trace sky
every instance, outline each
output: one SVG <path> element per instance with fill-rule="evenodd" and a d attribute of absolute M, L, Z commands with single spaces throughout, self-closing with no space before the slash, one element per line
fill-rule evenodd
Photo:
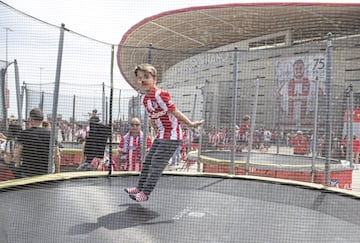
<path fill-rule="evenodd" d="M 268 1 L 264 0 L 260 1 L 255 0 L 249 1 L 244 0 L 240 1 L 212 0 L 170 0 L 166 1 L 162 0 L 103 0 L 99 1 L 79 0 L 64 0 L 60 1 L 38 0 L 1 0 L 5 3 L 21 11 L 51 24 L 59 26 L 63 22 L 67 28 L 85 35 L 109 43 L 118 44 L 123 34 L 134 25 L 145 18 L 167 11 L 172 10 L 189 7 L 211 5 L 231 3 L 245 3 L 268 2 L 323 2 L 346 3 L 359 3 L 359 0 L 326 0 L 328 1 L 320 0 L 310 1 L 306 0 L 298 1 L 282 1 L 274 0 Z"/>
<path fill-rule="evenodd" d="M 151 0 L 103 0 L 99 1 L 79 0 L 64 0 L 60 1 L 38 0 L 0 0 L 4 3 L 18 10 L 39 20 L 55 26 L 60 26 L 64 24 L 67 29 L 93 39 L 106 43 L 117 45 L 123 36 L 130 28 L 146 18 L 167 11 L 184 8 L 209 5 L 237 3 L 276 2 L 285 2 L 283 1 L 244 1 L 208 0 Z M 40 43 L 31 43 L 32 47 L 40 48 L 33 53 L 22 47 L 26 45 L 24 35 L 18 36 L 26 25 L 18 23 L 16 19 L 7 23 L 8 17 L 0 13 L 0 60 L 6 60 L 5 42 L 5 35 L 8 34 L 8 42 L 6 46 L 8 50 L 8 60 L 18 59 L 21 79 L 25 77 L 27 83 L 38 85 L 46 91 L 46 82 L 54 82 L 55 67 L 54 62 L 49 62 L 48 58 L 56 59 L 56 49 L 50 51 L 46 45 L 53 41 L 53 47 L 58 40 L 58 32 L 53 36 L 43 36 L 36 28 L 29 30 L 30 34 L 40 34 L 35 38 Z M 89 90 L 92 83 L 103 79 L 108 80 L 108 73 L 103 78 L 97 70 L 109 69 L 101 62 L 91 62 L 92 56 L 88 57 L 82 53 L 77 53 L 74 49 L 73 56 L 74 61 L 70 67 L 65 61 L 62 69 L 70 72 L 62 71 L 61 79 L 65 82 L 71 82 L 75 84 L 88 85 Z M 114 70 L 115 88 L 132 90 L 121 76 L 115 63 Z M 304 1 L 286 1 L 290 2 L 319 2 L 348 3 L 360 3 L 360 1 L 321 1 Z M 16 115 L 14 101 L 14 92 L 11 92 L 12 105 L 10 107 L 10 113 Z M 76 61 L 80 58 L 85 59 L 83 67 L 79 68 Z M 110 59 L 103 53 L 108 51 L 99 48 L 99 58 L 104 55 L 106 60 Z M 74 39 L 73 43 L 81 43 L 82 47 L 86 44 Z M 100 106 L 91 101 L 88 106 Z M 10 24 L 14 31 L 6 31 Z M 69 43 L 73 39 L 67 38 L 65 43 Z M 39 58 L 45 55 L 47 59 Z M 8 77 L 9 82 L 13 77 Z M 95 47 L 92 43 L 91 48 Z M 47 41 L 42 43 L 43 39 Z M 88 107 L 83 109 L 92 109 Z"/>

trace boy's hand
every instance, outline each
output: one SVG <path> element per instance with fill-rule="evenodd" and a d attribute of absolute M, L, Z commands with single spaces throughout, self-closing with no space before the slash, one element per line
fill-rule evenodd
<path fill-rule="evenodd" d="M 203 124 L 204 122 L 204 120 L 199 120 L 201 121 L 195 121 L 191 123 L 190 127 L 195 127 L 195 128 Z"/>

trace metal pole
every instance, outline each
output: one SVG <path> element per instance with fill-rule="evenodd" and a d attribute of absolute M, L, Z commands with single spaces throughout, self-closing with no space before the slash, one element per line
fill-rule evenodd
<path fill-rule="evenodd" d="M 349 123 L 350 127 L 349 132 L 350 130 L 350 135 L 348 138 L 349 143 L 348 143 L 350 146 L 351 147 L 346 149 L 349 150 L 349 158 L 351 168 L 353 165 L 353 158 L 352 160 L 353 154 L 353 134 L 354 136 L 353 129 L 353 113 L 354 109 L 353 98 L 353 87 L 351 83 L 350 85 L 350 89 L 349 104 L 350 108 L 349 115 Z"/>
<path fill-rule="evenodd" d="M 72 128 L 72 142 L 74 141 L 75 135 L 75 113 L 76 105 L 75 107 L 76 101 L 76 96 L 74 93 L 73 98 L 73 113 L 72 117 L 73 115 Z"/>
<path fill-rule="evenodd" d="M 152 62 L 152 49 L 153 47 L 151 42 L 148 46 L 148 61 L 147 59 L 148 64 L 151 64 Z"/>
<path fill-rule="evenodd" d="M 259 88 L 259 75 L 256 80 L 256 87 L 254 100 L 253 109 L 251 120 L 250 137 L 249 139 L 248 152 L 245 169 L 245 174 L 248 175 L 249 173 L 249 166 L 251 154 L 253 140 L 253 136 L 255 128 L 256 117 L 257 107 L 258 98 Z"/>
<path fill-rule="evenodd" d="M 40 92 L 40 98 L 39 107 L 42 111 L 43 110 L 44 102 L 44 92 Z"/>
<path fill-rule="evenodd" d="M 2 117 L 3 121 L 1 125 L 1 129 L 2 131 L 6 131 L 7 129 L 7 117 L 6 100 L 6 92 L 5 77 L 6 69 L 4 68 L 2 68 L 1 71 L 0 79 L 1 91 L 2 115 Z"/>
<path fill-rule="evenodd" d="M 58 51 L 57 64 L 55 82 L 53 101 L 52 114 L 51 132 L 50 141 L 49 155 L 48 164 L 48 173 L 52 173 L 53 163 L 53 159 L 55 143 L 55 133 L 57 136 L 56 127 L 57 112 L 58 104 L 59 90 L 60 80 L 62 57 L 64 41 L 64 36 L 65 26 L 66 25 L 62 24 L 60 29 L 60 33 Z"/>
<path fill-rule="evenodd" d="M 205 80 L 205 84 L 202 90 L 203 98 L 203 110 L 202 115 L 204 120 L 206 121 L 206 113 L 207 103 L 208 89 L 209 81 L 207 80 Z M 197 168 L 197 172 L 200 172 L 200 161 L 201 151 L 203 140 L 203 126 L 200 126 L 199 129 L 199 144 L 198 149 Z"/>
<path fill-rule="evenodd" d="M 105 95 L 105 85 L 103 81 L 102 88 L 102 123 L 105 124 L 105 98 L 106 100 Z"/>
<path fill-rule="evenodd" d="M 346 107 L 346 123 L 345 128 L 346 126 L 345 138 L 342 138 L 342 140 L 345 139 L 345 145 L 346 149 L 345 160 L 350 161 L 349 156 L 349 148 L 350 126 L 350 94 L 349 89 L 346 89 L 345 93 L 346 97 L 347 106 Z"/>
<path fill-rule="evenodd" d="M 7 64 L 4 69 L 3 67 L 1 70 L 1 76 L 0 80 L 1 84 L 1 93 L 2 99 L 3 119 L 2 128 L 5 132 L 8 128 L 7 113 L 7 105 L 6 107 L 7 99 L 7 94 L 6 89 L 7 91 L 6 84 L 6 75 L 7 69 L 13 62 L 10 63 L 7 63 Z"/>
<path fill-rule="evenodd" d="M 20 99 L 21 103 L 21 108 L 24 108 L 24 104 L 25 88 L 25 82 L 23 82 L 23 85 L 21 87 Z M 20 122 L 19 120 L 19 126 L 20 124 L 22 128 L 23 126 L 23 120 L 21 120 Z M 25 113 L 26 111 L 26 103 L 25 105 Z M 22 115 L 23 117 L 24 113 L 22 110 Z"/>
<path fill-rule="evenodd" d="M 192 136 L 192 133 L 191 128 L 188 128 L 188 152 L 192 151 L 191 150 L 192 138 L 191 140 Z M 194 99 L 193 108 L 191 116 L 191 120 L 194 121 L 195 112 L 196 106 L 197 94 L 195 94 Z M 189 170 L 189 167 L 188 168 Z"/>
<path fill-rule="evenodd" d="M 326 142 L 325 140 L 326 150 L 325 174 L 325 179 L 324 183 L 326 186 L 330 186 L 330 160 L 331 156 L 332 138 L 332 125 L 331 127 L 332 120 L 331 122 L 332 117 L 331 112 L 332 112 L 331 93 L 331 86 L 332 56 L 332 34 L 328 32 L 328 44 L 326 52 L 326 81 L 325 83 L 326 95 Z"/>
<path fill-rule="evenodd" d="M 281 101 L 276 98 L 275 99 L 275 107 L 274 114 L 276 118 L 275 119 L 277 135 L 276 136 L 276 154 L 279 155 L 280 151 L 280 125 L 281 107 Z M 275 92 L 275 98 L 277 94 Z"/>
<path fill-rule="evenodd" d="M 25 82 L 23 83 L 25 98 L 25 120 L 28 120 L 29 108 L 29 98 L 27 86 Z"/>
<path fill-rule="evenodd" d="M 6 32 L 6 66 L 8 63 L 8 32 L 10 31 L 14 31 L 10 28 L 6 27 L 4 28 Z"/>
<path fill-rule="evenodd" d="M 136 116 L 135 109 L 135 98 L 133 95 L 131 100 L 132 104 L 132 108 L 131 110 L 132 112 L 131 111 L 132 116 L 131 114 L 132 118 Z"/>
<path fill-rule="evenodd" d="M 104 124 L 108 124 L 108 98 L 106 95 L 105 100 L 105 120 L 103 120 L 103 124 L 106 125 Z"/>
<path fill-rule="evenodd" d="M 21 125 L 22 119 L 22 106 L 20 90 L 19 76 L 19 72 L 17 62 L 18 61 L 14 60 L 15 73 L 15 77 L 16 95 L 17 102 L 18 116 L 18 120 L 20 125 Z"/>
<path fill-rule="evenodd" d="M 237 76 L 238 70 L 238 50 L 235 46 L 234 50 L 233 63 L 233 87 L 232 108 L 232 120 L 231 124 L 232 134 L 232 145 L 231 149 L 230 168 L 230 174 L 234 175 L 235 173 L 235 161 L 236 141 L 236 132 L 235 125 L 236 127 L 237 109 L 237 84 L 238 74 Z"/>
<path fill-rule="evenodd" d="M 112 137 L 113 133 L 112 124 L 112 115 L 113 97 L 113 91 L 114 87 L 113 80 L 113 75 L 114 57 L 114 45 L 112 45 L 111 48 L 111 58 L 110 77 L 110 90 L 109 117 L 110 136 L 109 139 L 109 170 L 108 175 L 111 175 L 112 171 L 112 162 L 113 164 L 112 157 Z"/>
<path fill-rule="evenodd" d="M 148 131 L 149 126 L 148 125 L 148 115 L 146 109 L 144 109 L 143 120 L 144 118 L 143 136 L 142 147 L 141 156 L 143 162 L 145 160 L 147 143 Z M 151 42 L 148 46 L 148 57 L 147 61 L 149 65 L 150 64 L 152 63 L 152 46 Z M 141 114 L 141 103 L 142 99 L 140 95 L 141 94 L 138 94 L 139 100 L 139 114 Z"/>
<path fill-rule="evenodd" d="M 39 106 L 42 111 L 42 104 L 43 106 L 42 97 L 42 73 L 43 67 L 38 68 L 40 69 L 40 81 L 39 79 L 40 83 L 39 81 L 40 91 L 40 104 Z"/>
<path fill-rule="evenodd" d="M 121 118 L 120 114 L 121 110 L 121 90 L 120 88 L 119 93 L 118 108 L 118 114 L 117 121 L 119 122 Z"/>
<path fill-rule="evenodd" d="M 4 28 L 6 32 L 6 64 L 8 67 L 9 62 L 8 64 L 8 32 L 10 31 L 12 32 L 13 30 L 11 28 L 7 27 Z M 6 90 L 8 86 L 7 85 L 7 73 L 5 73 L 5 90 Z"/>
<path fill-rule="evenodd" d="M 314 120 L 314 128 L 312 136 L 313 136 L 312 141 L 313 139 L 312 150 L 312 154 L 311 173 L 311 180 L 312 184 L 314 182 L 315 174 L 315 162 L 317 155 L 317 140 L 318 134 L 317 136 L 318 130 L 317 132 L 318 125 L 317 127 L 318 117 L 318 103 L 319 87 L 318 89 L 319 82 L 318 78 L 316 75 L 315 84 L 315 101 Z"/>

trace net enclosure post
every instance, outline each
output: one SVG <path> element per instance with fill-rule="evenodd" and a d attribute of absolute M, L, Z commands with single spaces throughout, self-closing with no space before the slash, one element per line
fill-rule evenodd
<path fill-rule="evenodd" d="M 238 49 L 239 48 L 235 47 L 233 53 L 233 77 L 232 75 L 233 81 L 233 85 L 232 106 L 232 119 L 230 125 L 231 123 L 232 139 L 231 153 L 230 162 L 230 174 L 234 175 L 235 173 L 235 162 L 236 142 L 236 132 L 235 125 L 236 127 L 237 109 L 237 89 L 238 69 Z"/>
<path fill-rule="evenodd" d="M 58 50 L 56 73 L 54 91 L 53 99 L 52 114 L 51 130 L 50 139 L 49 155 L 48 164 L 48 173 L 52 173 L 53 171 L 54 152 L 55 140 L 55 134 L 57 134 L 56 129 L 57 114 L 58 104 L 59 95 L 60 77 L 61 72 L 62 56 L 63 52 L 64 40 L 65 24 L 62 24 L 60 29 L 60 33 L 58 49 Z"/>

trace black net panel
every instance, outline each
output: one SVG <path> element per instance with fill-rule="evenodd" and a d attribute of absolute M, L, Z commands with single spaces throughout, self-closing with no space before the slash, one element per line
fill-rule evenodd
<path fill-rule="evenodd" d="M 0 171 L 0 188 L 3 195 L 1 217 L 0 236 L 11 242 L 27 242 L 23 233 L 17 236 L 11 225 L 21 226 L 19 232 L 32 232 L 30 239 L 39 243 L 38 230 L 32 225 L 41 225 L 43 231 L 50 230 L 53 236 L 62 235 L 57 239 L 46 236 L 46 242 L 81 242 L 86 234 L 106 242 L 118 242 L 113 238 L 122 235 L 122 242 L 168 242 L 169 238 L 188 243 L 193 238 L 179 237 L 179 232 L 173 232 L 172 224 L 192 233 L 195 225 L 199 226 L 196 242 L 232 242 L 236 241 L 257 242 L 290 242 L 294 236 L 300 242 L 317 242 L 324 239 L 335 242 L 356 242 L 360 240 L 353 230 L 359 226 L 359 210 L 354 206 L 360 186 L 358 180 L 360 144 L 360 85 L 360 9 L 359 5 L 297 4 L 224 5 L 215 7 L 196 8 L 164 13 L 144 20 L 122 37 L 120 43 L 107 43 L 90 38 L 65 27 L 53 26 L 0 2 L 0 24 L 13 30 L 6 46 L 9 50 L 8 60 L 1 60 L 0 132 L 8 138 L 3 138 Z M 182 124 L 184 139 L 180 144 L 165 144 L 155 139 L 156 132 L 144 111 L 139 84 L 134 74 L 135 65 L 148 62 L 158 70 L 157 87 L 168 91 L 176 108 L 192 121 L 205 120 L 202 126 L 195 129 Z M 137 182 L 139 177 L 120 177 L 141 171 L 143 165 L 142 175 L 151 170 L 160 175 L 162 171 L 203 174 L 213 178 L 188 177 L 185 181 L 177 178 L 174 185 L 171 175 L 160 181 L 146 207 L 136 206 L 124 200 L 131 200 L 121 189 Z M 111 174 L 121 176 L 108 181 L 92 179 L 59 183 L 43 183 L 22 187 L 7 188 L 9 183 L 37 182 L 38 179 L 51 180 Z M 331 199 L 323 192 L 287 186 L 296 182 L 312 183 L 313 188 L 325 189 L 329 186 L 353 191 L 355 200 L 331 194 Z M 40 108 L 44 114 L 44 130 L 24 133 L 32 123 L 29 114 L 35 108 Z M 256 176 L 282 185 L 243 180 L 239 185 L 237 180 L 220 178 L 220 173 L 232 176 Z M 50 224 L 44 225 L 37 215 L 44 215 L 54 220 L 49 211 L 56 211 L 58 231 Z M 17 144 L 31 157 L 31 166 L 21 153 L 20 166 L 15 165 Z M 143 191 L 149 195 L 157 181 L 156 175 L 145 182 Z M 220 234 L 229 222 L 247 233 L 239 235 L 237 229 L 231 227 L 231 235 Z M 128 141 L 128 133 L 136 125 L 144 135 Z M 14 211 L 28 220 L 11 221 L 8 206 Z M 124 210 L 113 212 L 112 201 L 119 199 Z M 243 217 L 253 220 L 249 225 L 238 225 L 236 220 Z M 28 209 L 39 198 L 44 197 L 42 207 Z M 149 154 L 164 163 L 150 165 Z M 117 232 L 107 239 L 98 232 L 110 231 Z M 29 198 L 29 204 L 18 199 L 17 192 Z M 210 219 L 216 236 L 209 232 L 209 223 L 201 220 Z M 0 49 L 5 49 L 5 39 L 0 37 Z M 155 230 L 157 222 L 167 230 Z M 225 208 L 243 208 L 238 211 L 226 211 Z M 155 151 L 157 145 L 165 153 L 161 154 Z M 224 206 L 223 199 L 235 206 Z M 263 235 L 254 231 L 259 226 Z M 252 212 L 269 207 L 258 214 Z M 305 215 L 306 221 L 296 221 Z M 40 224 L 30 225 L 31 219 Z M 348 204 L 338 205 L 334 202 L 344 202 Z M 65 222 L 70 222 L 68 229 Z"/>

